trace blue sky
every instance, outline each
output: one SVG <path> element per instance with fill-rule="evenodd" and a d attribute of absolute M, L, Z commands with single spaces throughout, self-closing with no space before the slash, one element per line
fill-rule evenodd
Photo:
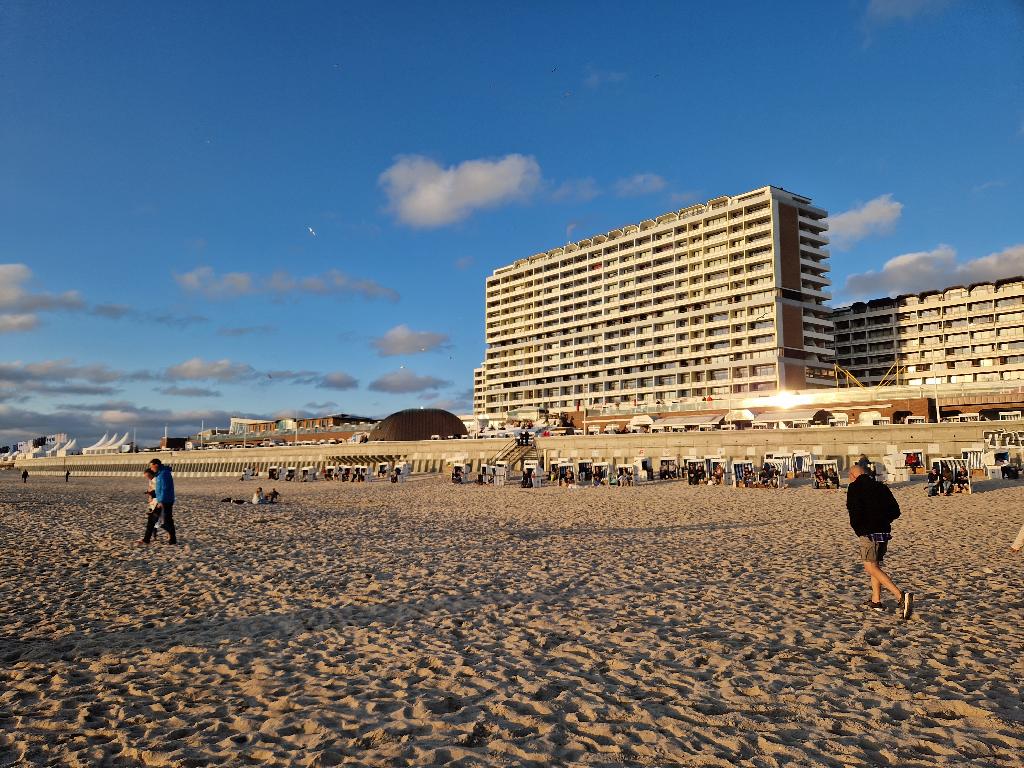
<path fill-rule="evenodd" d="M 437 404 L 466 411 L 473 370 L 483 357 L 483 279 L 496 267 L 565 242 L 714 197 L 772 184 L 809 196 L 833 215 L 832 271 L 837 302 L 1024 272 L 1024 8 L 1017 2 L 846 1 L 832 3 L 734 3 L 700 8 L 681 3 L 444 3 L 1 3 L 0 13 L 0 443 L 61 428 L 87 437 L 135 427 L 144 436 L 226 421 L 226 415 L 337 411 L 380 416 L 403 407 Z"/>

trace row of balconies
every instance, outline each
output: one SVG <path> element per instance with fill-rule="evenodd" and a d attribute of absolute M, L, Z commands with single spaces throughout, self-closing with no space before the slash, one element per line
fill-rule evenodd
<path fill-rule="evenodd" d="M 691 314 L 695 312 L 705 312 L 708 306 L 719 300 L 711 300 L 697 296 L 695 301 L 674 301 L 672 306 L 657 310 L 653 316 L 670 318 Z M 761 303 L 767 301 L 774 301 L 774 289 L 749 291 L 738 295 L 728 297 L 727 304 L 730 310 L 740 310 L 753 303 Z M 502 316 L 489 318 L 485 327 L 492 329 L 500 327 L 517 329 L 531 319 L 539 319 L 540 315 L 529 317 L 521 315 L 513 318 Z M 620 307 L 606 307 L 600 314 L 606 318 L 603 322 L 610 322 L 635 309 L 630 305 Z M 816 305 L 804 304 L 804 310 L 809 311 Z M 579 329 L 565 329 L 561 333 L 575 332 Z M 628 323 L 632 318 L 626 314 L 623 321 Z"/>
<path fill-rule="evenodd" d="M 564 379 L 566 374 L 579 378 L 605 380 L 610 377 L 634 375 L 646 373 L 660 376 L 669 375 L 658 371 L 675 370 L 685 370 L 686 375 L 702 376 L 709 370 L 719 369 L 729 363 L 701 361 L 693 364 L 677 365 L 672 368 L 655 368 L 651 366 L 630 366 L 608 367 L 520 366 L 513 370 L 505 371 L 496 376 L 489 376 L 487 382 L 488 386 L 500 386 L 529 377 Z M 732 361 L 743 363 L 740 367 L 763 364 L 768 361 L 778 360 L 777 354 L 768 354 L 741 361 Z"/>
<path fill-rule="evenodd" d="M 584 273 L 596 268 L 605 268 L 611 265 L 628 263 L 637 255 L 616 256 L 611 259 L 606 258 L 610 253 L 590 254 L 586 262 L 566 264 L 563 272 L 553 273 L 557 266 L 550 266 L 540 271 L 534 266 L 526 267 L 519 272 L 503 273 L 499 279 L 488 278 L 486 289 L 488 295 L 496 290 L 522 287 L 523 283 L 529 279 L 536 279 L 538 274 L 542 275 L 543 282 L 570 278 L 575 275 Z M 704 246 L 711 241 L 706 238 L 697 238 L 690 242 L 686 238 L 660 246 L 658 250 L 645 249 L 642 253 L 654 253 L 665 252 L 666 248 L 676 253 L 681 249 L 694 251 L 688 256 L 692 259 L 703 257 Z M 771 233 L 771 226 L 769 221 L 759 223 L 744 230 L 743 242 L 738 241 L 730 246 L 730 250 L 761 241 Z M 713 236 L 716 243 L 722 239 L 722 233 Z M 702 247 L 690 249 L 689 246 L 698 244 Z M 622 253 L 629 249 L 621 248 L 617 252 Z"/>
<path fill-rule="evenodd" d="M 697 286 L 704 288 L 722 285 L 736 275 L 723 274 L 714 278 L 697 276 L 683 280 L 677 279 L 674 275 L 652 280 L 649 288 L 656 293 L 662 293 L 665 289 L 673 287 L 678 288 Z M 496 302 L 489 302 L 486 308 L 488 314 L 513 315 L 518 314 L 513 310 L 518 307 L 521 312 L 526 312 L 538 305 L 537 296 L 529 295 Z M 560 286 L 560 293 L 540 302 L 541 306 L 562 305 L 566 300 L 566 292 L 577 286 L 571 285 Z M 632 285 L 638 286 L 649 281 L 637 279 L 632 283 L 621 281 L 614 285 L 603 284 L 600 288 L 602 292 L 621 290 Z M 762 272 L 773 274 L 766 263 L 755 265 L 742 274 L 754 274 Z M 749 279 L 745 282 L 735 281 L 729 286 L 734 290 L 741 290 L 754 284 Z M 827 284 L 832 282 L 827 278 L 807 273 L 806 278 L 822 284 Z M 590 288 L 579 293 L 584 296 L 594 293 L 594 289 Z"/>
<path fill-rule="evenodd" d="M 558 311 L 550 310 L 540 313 L 534 313 L 530 315 L 506 316 L 502 317 L 500 321 L 492 320 L 485 324 L 485 329 L 490 332 L 505 328 L 511 333 L 520 331 L 524 323 L 545 318 L 552 318 L 556 320 L 566 320 L 567 316 L 596 305 L 588 303 L 580 303 L 572 308 Z M 616 303 L 611 303 L 605 309 L 604 315 L 614 314 L 625 309 L 631 309 L 637 297 L 632 297 L 632 300 L 626 299 L 620 300 Z M 678 305 L 691 307 L 695 304 L 702 304 L 706 302 L 691 302 L 679 300 Z M 706 311 L 703 308 L 699 309 L 682 309 L 683 314 Z M 743 298 L 739 303 L 750 300 L 747 296 Z M 546 325 L 554 325 L 558 322 L 545 324 Z M 759 297 L 757 301 L 764 300 Z"/>

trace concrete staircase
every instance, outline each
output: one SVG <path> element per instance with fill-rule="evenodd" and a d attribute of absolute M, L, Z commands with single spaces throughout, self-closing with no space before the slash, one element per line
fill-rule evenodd
<path fill-rule="evenodd" d="M 513 440 L 507 444 L 491 459 L 487 463 L 492 465 L 498 462 L 504 462 L 508 465 L 510 473 L 523 471 L 525 461 L 530 460 L 538 460 L 539 454 L 534 444 L 528 445 L 520 445 L 517 441 Z"/>

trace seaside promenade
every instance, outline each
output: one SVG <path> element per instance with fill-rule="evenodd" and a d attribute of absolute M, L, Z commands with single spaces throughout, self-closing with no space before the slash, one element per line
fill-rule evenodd
<path fill-rule="evenodd" d="M 637 457 L 717 455 L 729 459 L 759 459 L 769 452 L 807 451 L 817 458 L 834 459 L 843 468 L 863 453 L 880 460 L 886 454 L 912 449 L 921 451 L 927 459 L 959 455 L 962 450 L 984 450 L 987 432 L 1024 433 L 1023 422 L 960 423 L 755 430 L 538 437 L 536 441 L 537 454 L 547 466 L 560 459 L 584 458 L 617 463 L 630 462 Z M 191 451 L 170 451 L 39 459 L 18 459 L 13 465 L 19 472 L 24 468 L 34 475 L 63 475 L 67 469 L 75 475 L 135 476 L 153 456 L 175 467 L 176 476 L 207 476 L 238 477 L 245 468 L 256 468 L 265 479 L 268 467 L 354 465 L 398 461 L 409 462 L 413 473 L 443 472 L 451 461 L 461 459 L 475 470 L 496 458 L 509 439 L 464 439 L 322 445 L 309 445 Z"/>

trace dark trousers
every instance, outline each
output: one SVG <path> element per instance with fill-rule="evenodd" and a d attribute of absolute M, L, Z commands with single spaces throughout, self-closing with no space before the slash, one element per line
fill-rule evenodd
<path fill-rule="evenodd" d="M 158 508 L 153 510 L 148 513 L 145 533 L 143 541 L 149 543 L 154 533 L 156 524 L 162 512 L 164 518 L 163 528 L 167 531 L 169 537 L 169 544 L 176 544 L 176 533 L 172 514 L 173 504 L 165 504 L 162 509 Z"/>

